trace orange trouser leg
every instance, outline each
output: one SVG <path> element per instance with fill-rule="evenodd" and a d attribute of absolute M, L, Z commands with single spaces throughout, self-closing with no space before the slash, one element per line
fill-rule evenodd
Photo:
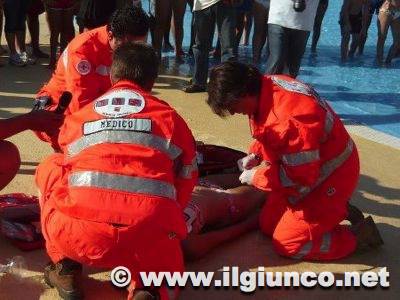
<path fill-rule="evenodd" d="M 54 204 L 55 197 L 68 200 L 67 183 L 61 165 L 63 158 L 62 154 L 54 154 L 49 157 L 37 168 L 36 181 L 41 193 L 40 199 L 42 231 L 45 238 L 47 251 L 52 261 L 56 262 L 66 257 L 87 265 L 112 269 L 117 266 L 124 266 L 131 270 L 132 276 L 132 287 L 142 288 L 139 272 L 183 272 L 184 268 L 183 259 L 179 239 L 168 235 L 168 231 L 163 229 L 150 217 L 132 226 L 114 227 L 113 225 L 72 218 L 59 211 Z"/>
<path fill-rule="evenodd" d="M 293 206 L 288 203 L 284 195 L 273 193 L 268 199 L 261 213 L 260 220 L 260 226 L 264 233 L 272 236 L 275 250 L 282 255 L 297 259 L 318 260 L 330 260 L 342 258 L 352 253 L 356 247 L 356 238 L 347 226 L 338 225 L 347 215 L 347 205 L 358 181 L 359 173 L 359 166 L 357 152 L 355 151 L 346 163 L 335 171 L 331 176 L 297 205 Z"/>
<path fill-rule="evenodd" d="M 0 141 L 0 158 L 1 156 L 0 163 L 0 190 L 1 190 L 8 185 L 18 172 L 21 163 L 18 148 L 12 143 L 8 141 Z"/>
<path fill-rule="evenodd" d="M 51 237 L 48 235 L 47 230 L 48 219 L 56 212 L 54 202 L 52 201 L 52 197 L 59 192 L 62 183 L 63 171 L 61 167 L 64 157 L 62 154 L 53 154 L 46 158 L 38 167 L 36 171 L 35 181 L 38 188 L 40 196 L 39 198 L 39 202 L 41 210 L 41 222 L 42 232 L 46 242 L 46 249 L 49 256 L 53 262 L 57 262 L 67 257 L 63 252 L 58 250 L 55 246 Z"/>
<path fill-rule="evenodd" d="M 356 247 L 356 238 L 347 226 L 337 224 L 341 221 L 338 214 L 338 222 L 325 222 L 321 220 L 319 223 L 314 224 L 304 219 L 303 215 L 307 214 L 308 210 L 312 210 L 312 208 L 306 208 L 301 211 L 291 210 L 287 210 L 282 217 L 275 230 L 273 236 L 273 242 L 275 250 L 282 255 L 297 259 L 314 260 L 332 260 L 344 257 L 352 253 Z"/>
<path fill-rule="evenodd" d="M 59 153 L 55 153 L 47 157 L 44 161 L 40 163 L 36 170 L 35 178 L 35 182 L 42 196 L 42 200 L 47 201 L 50 197 L 55 188 L 61 184 L 61 179 L 63 174 L 62 167 L 61 167 L 64 159 L 64 155 Z"/>
<path fill-rule="evenodd" d="M 145 222 L 125 227 L 115 227 L 109 224 L 93 222 L 71 218 L 54 209 L 45 217 L 45 222 L 42 226 L 46 237 L 46 241 L 51 247 L 47 247 L 49 254 L 53 260 L 60 258 L 54 255 L 60 253 L 64 256 L 88 266 L 113 269 L 118 266 L 125 266 L 131 271 L 132 279 L 128 297 L 132 297 L 135 289 L 139 289 L 143 287 L 139 272 L 184 272 L 183 257 L 179 241 L 176 237 L 170 238 L 165 231 L 153 226 L 156 222 Z M 160 290 L 163 299 L 170 299 L 164 286 Z"/>

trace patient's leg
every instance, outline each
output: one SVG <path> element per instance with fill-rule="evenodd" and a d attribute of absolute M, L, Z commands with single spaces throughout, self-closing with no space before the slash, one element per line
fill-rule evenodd
<path fill-rule="evenodd" d="M 182 247 L 185 259 L 186 260 L 195 260 L 200 258 L 207 254 L 210 251 L 218 246 L 223 243 L 234 239 L 246 233 L 258 228 L 258 223 L 259 213 L 255 213 L 254 215 L 250 216 L 245 220 L 239 223 L 220 229 L 214 231 L 210 231 L 202 234 L 189 234 L 186 240 L 182 240 Z"/>
<path fill-rule="evenodd" d="M 243 220 L 263 205 L 267 195 L 263 192 L 251 186 L 240 186 L 232 189 L 225 190 L 201 187 L 195 187 L 190 204 L 199 210 L 202 220 L 202 224 L 206 227 L 218 228 L 234 224 Z"/>
<path fill-rule="evenodd" d="M 189 233 L 188 237 L 182 244 L 185 255 L 188 259 L 193 259 L 201 257 L 221 243 L 237 238 L 237 237 L 258 227 L 258 212 L 265 200 L 267 194 L 250 186 L 240 186 L 232 189 L 224 190 L 201 187 L 196 187 L 192 195 L 192 199 L 185 211 Z M 206 228 L 213 230 L 205 232 Z"/>

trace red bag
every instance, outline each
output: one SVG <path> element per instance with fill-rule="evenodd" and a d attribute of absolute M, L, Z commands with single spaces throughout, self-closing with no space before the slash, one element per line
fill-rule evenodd
<path fill-rule="evenodd" d="M 26 251 L 43 248 L 44 244 L 43 238 L 38 227 L 34 223 L 40 221 L 40 209 L 37 197 L 27 195 L 20 193 L 10 194 L 0 196 L 0 233 L 10 240 L 15 246 L 24 251 Z"/>
<path fill-rule="evenodd" d="M 12 194 L 0 195 L 0 219 L 4 219 L 9 221 L 22 222 L 24 223 L 29 222 L 36 222 L 40 220 L 40 209 L 38 199 L 36 196 L 31 196 L 21 193 L 16 193 Z"/>
<path fill-rule="evenodd" d="M 238 173 L 240 172 L 237 165 L 237 161 L 242 158 L 246 156 L 247 154 L 241 151 L 222 146 L 213 145 L 207 144 L 201 144 L 197 146 L 198 164 L 199 172 L 200 176 L 204 176 L 212 174 L 223 173 Z"/>

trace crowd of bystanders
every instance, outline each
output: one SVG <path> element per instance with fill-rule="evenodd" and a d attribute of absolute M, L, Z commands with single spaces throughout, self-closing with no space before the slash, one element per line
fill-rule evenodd
<path fill-rule="evenodd" d="M 176 62 L 183 63 L 186 55 L 193 56 L 193 79 L 183 90 L 189 93 L 205 91 L 208 77 L 210 54 L 221 61 L 234 60 L 238 58 L 240 44 L 248 45 L 252 28 L 254 26 L 252 37 L 252 63 L 259 64 L 266 57 L 266 74 L 286 74 L 293 77 L 297 76 L 310 34 L 312 32 L 311 52 L 316 53 L 323 20 L 329 5 L 329 0 L 112 0 L 105 1 L 94 0 L 0 0 L 0 39 L 2 34 L 4 18 L 4 31 L 8 49 L 0 45 L 0 55 L 8 54 L 9 65 L 24 66 L 35 63 L 37 59 L 49 58 L 48 68 L 54 69 L 58 58 L 75 35 L 74 21 L 80 33 L 106 24 L 114 9 L 127 5 L 141 5 L 149 12 L 151 19 L 151 42 L 161 60 L 163 51 L 175 50 Z M 400 0 L 343 0 L 342 9 L 337 14 L 342 37 L 340 54 L 343 61 L 356 55 L 362 55 L 373 15 L 377 15 L 377 25 L 378 39 L 376 43 L 376 58 L 379 65 L 388 65 L 400 52 Z M 39 16 L 45 12 L 50 34 L 48 55 L 39 48 Z M 184 32 L 184 18 L 188 5 L 192 14 L 191 29 Z M 393 38 L 393 44 L 384 58 L 384 46 L 390 28 Z M 190 46 L 186 54 L 182 47 L 184 34 L 190 34 Z M 28 52 L 25 41 L 27 27 L 30 39 Z M 174 48 L 169 41 L 170 32 L 174 33 Z M 212 50 L 214 37 L 217 46 Z M 0 66 L 4 65 L 4 61 L 0 61 Z"/>

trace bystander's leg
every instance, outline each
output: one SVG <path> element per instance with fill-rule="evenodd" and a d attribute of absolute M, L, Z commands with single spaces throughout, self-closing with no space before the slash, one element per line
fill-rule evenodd
<path fill-rule="evenodd" d="M 391 24 L 391 30 L 393 39 L 393 43 L 388 53 L 386 60 L 386 64 L 390 64 L 392 60 L 396 55 L 396 54 L 400 52 L 400 18 L 396 18 L 398 19 L 393 20 Z"/>
<path fill-rule="evenodd" d="M 290 77 L 296 78 L 299 72 L 301 63 L 306 47 L 307 43 L 310 33 L 309 31 L 297 30 L 291 30 L 288 50 L 287 65 Z"/>
<path fill-rule="evenodd" d="M 287 29 L 275 24 L 268 24 L 268 44 L 269 54 L 265 74 L 282 74 L 284 70 L 285 66 L 287 62 L 288 54 L 289 38 L 288 29 Z"/>
<path fill-rule="evenodd" d="M 360 34 L 356 34 L 355 33 L 351 34 L 351 40 L 350 49 L 348 55 L 350 58 L 354 57 L 355 51 L 356 53 L 357 48 L 359 45 L 360 38 Z"/>
<path fill-rule="evenodd" d="M 261 58 L 261 53 L 266 41 L 268 25 L 267 24 L 268 14 L 268 10 L 261 4 L 255 1 L 253 5 L 254 29 L 253 39 L 252 43 L 253 57 L 253 63 L 258 64 Z"/>
<path fill-rule="evenodd" d="M 317 45 L 320 37 L 322 22 L 324 18 L 326 11 L 328 7 L 328 1 L 320 1 L 318 7 L 314 23 L 313 34 L 312 39 L 311 52 L 316 53 L 317 51 Z"/>
<path fill-rule="evenodd" d="M 48 68 L 53 69 L 56 67 L 57 57 L 58 41 L 61 30 L 62 24 L 62 15 L 60 10 L 56 10 L 51 8 L 47 8 L 46 12 L 48 20 L 49 27 L 50 33 L 50 60 Z"/>

